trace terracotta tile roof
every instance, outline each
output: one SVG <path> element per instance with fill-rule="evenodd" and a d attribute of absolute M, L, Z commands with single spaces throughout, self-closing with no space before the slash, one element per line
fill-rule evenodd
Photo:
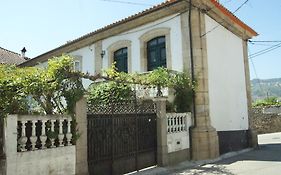
<path fill-rule="evenodd" d="M 216 7 L 225 15 L 229 17 L 233 22 L 237 24 L 244 29 L 250 32 L 253 36 L 257 36 L 258 35 L 256 31 L 255 31 L 250 27 L 247 25 L 231 12 L 217 1 L 218 0 L 210 0 L 215 6 Z"/>
<path fill-rule="evenodd" d="M 26 61 L 26 59 L 22 58 L 20 54 L 13 52 L 9 50 L 5 49 L 1 47 L 0 48 L 0 64 L 15 64 L 17 65 L 22 63 Z"/>

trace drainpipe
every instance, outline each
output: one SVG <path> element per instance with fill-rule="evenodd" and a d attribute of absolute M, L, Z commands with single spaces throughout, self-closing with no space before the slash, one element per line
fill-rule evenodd
<path fill-rule="evenodd" d="M 192 81 L 195 81 L 194 68 L 194 62 L 193 57 L 194 59 L 193 52 L 193 42 L 192 37 L 193 39 L 192 30 L 192 21 L 191 17 L 192 11 L 192 0 L 190 0 L 189 3 L 189 29 L 190 49 L 191 65 L 191 77 Z M 197 125 L 196 120 L 196 116 L 195 118 L 196 113 L 195 102 L 195 92 L 193 89 L 193 104 L 192 106 L 194 114 L 194 126 L 196 126 Z"/>
<path fill-rule="evenodd" d="M 193 52 L 193 40 L 192 29 L 192 21 L 191 17 L 192 11 L 192 0 L 189 0 L 189 16 L 188 20 L 189 32 L 190 51 L 191 65 L 191 78 L 193 82 L 195 81 L 194 68 L 194 62 L 193 57 L 194 59 Z M 190 134 L 193 128 L 195 128 L 197 126 L 196 115 L 195 96 L 195 90 L 193 90 L 192 97 L 192 103 L 193 117 L 193 121 L 194 123 L 192 127 L 190 127 L 189 131 Z M 191 133 L 190 135 L 190 150 L 194 149 L 192 147 L 192 138 Z M 192 152 L 192 150 L 190 154 L 192 160 L 193 157 Z"/>

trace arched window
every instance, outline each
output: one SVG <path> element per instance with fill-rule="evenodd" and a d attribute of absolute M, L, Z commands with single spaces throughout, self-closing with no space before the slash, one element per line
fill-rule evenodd
<path fill-rule="evenodd" d="M 165 36 L 162 36 L 155 38 L 147 42 L 147 70 L 150 71 L 155 69 L 159 67 L 166 67 L 166 51 Z"/>
<path fill-rule="evenodd" d="M 126 72 L 127 74 L 128 70 L 128 51 L 127 47 L 123 48 L 122 48 L 114 52 L 114 62 L 116 62 L 116 67 L 119 72 Z"/>

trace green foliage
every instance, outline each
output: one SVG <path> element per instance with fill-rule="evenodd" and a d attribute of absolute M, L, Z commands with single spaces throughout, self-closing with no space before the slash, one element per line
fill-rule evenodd
<path fill-rule="evenodd" d="M 108 79 L 114 82 L 94 84 L 89 90 L 89 94 L 88 99 L 89 103 L 93 104 L 97 103 L 106 104 L 111 100 L 118 100 L 127 99 L 132 96 L 132 92 L 130 84 L 139 84 L 144 85 L 150 87 L 158 87 L 159 90 L 162 87 L 167 87 L 175 89 L 175 99 L 173 103 L 168 103 L 167 108 L 168 111 L 185 112 L 190 111 L 192 100 L 192 94 L 196 87 L 196 83 L 192 81 L 187 73 L 181 73 L 172 71 L 165 68 L 161 67 L 149 72 L 144 74 L 134 73 L 126 73 L 117 71 L 114 65 L 109 69 L 104 72 L 104 73 Z"/>
<path fill-rule="evenodd" d="M 177 74 L 173 87 L 175 91 L 174 95 L 175 95 L 174 103 L 176 112 L 187 112 L 191 110 L 192 100 L 196 82 L 192 82 L 187 73 L 183 73 L 181 74 Z"/>
<path fill-rule="evenodd" d="M 80 99 L 84 91 L 80 77 L 71 77 L 68 75 L 72 72 L 73 60 L 70 56 L 63 55 L 63 56 L 54 58 L 49 60 L 47 68 L 29 67 L 19 68 L 15 66 L 0 65 L 0 102 L 1 100 L 0 106 L 1 116 L 4 116 L 8 114 L 52 114 L 73 113 L 73 110 L 75 102 Z"/>
<path fill-rule="evenodd" d="M 253 107 L 257 107 L 272 106 L 276 106 L 281 105 L 281 102 L 279 101 L 278 101 L 277 97 L 269 97 L 267 98 L 266 98 L 262 100 L 257 100 L 257 101 L 253 103 Z"/>
<path fill-rule="evenodd" d="M 111 101 L 115 101 L 122 100 L 130 99 L 132 96 L 133 95 L 132 90 L 130 86 L 124 83 L 119 83 L 111 81 L 109 82 L 107 82 L 94 84 L 88 88 L 88 103 L 93 104 L 107 104 Z"/>

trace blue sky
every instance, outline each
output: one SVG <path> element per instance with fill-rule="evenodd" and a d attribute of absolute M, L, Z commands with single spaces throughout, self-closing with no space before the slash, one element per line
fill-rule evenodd
<path fill-rule="evenodd" d="M 0 46 L 19 53 L 24 45 L 27 49 L 27 56 L 32 58 L 61 45 L 67 42 L 113 22 L 122 18 L 126 17 L 149 7 L 146 5 L 137 5 L 116 3 L 100 0 L 31 0 L 24 1 L 18 0 L 1 1 L 0 12 L 1 19 L 0 36 Z M 256 30 L 260 35 L 252 40 L 281 40 L 281 23 L 279 22 L 281 18 L 281 0 L 275 0 L 266 1 L 262 0 L 249 0 L 236 14 L 240 19 Z M 258 78 L 266 79 L 269 78 L 277 78 L 281 77 L 281 47 L 268 53 L 252 59 L 255 66 Z M 219 0 L 232 12 L 246 0 Z M 250 54 L 267 48 L 277 43 L 259 43 L 255 45 L 249 44 L 249 50 Z M 148 4 L 157 4 L 164 0 L 123 0 L 126 1 Z M 251 79 L 256 78 L 252 64 L 250 60 Z"/>

